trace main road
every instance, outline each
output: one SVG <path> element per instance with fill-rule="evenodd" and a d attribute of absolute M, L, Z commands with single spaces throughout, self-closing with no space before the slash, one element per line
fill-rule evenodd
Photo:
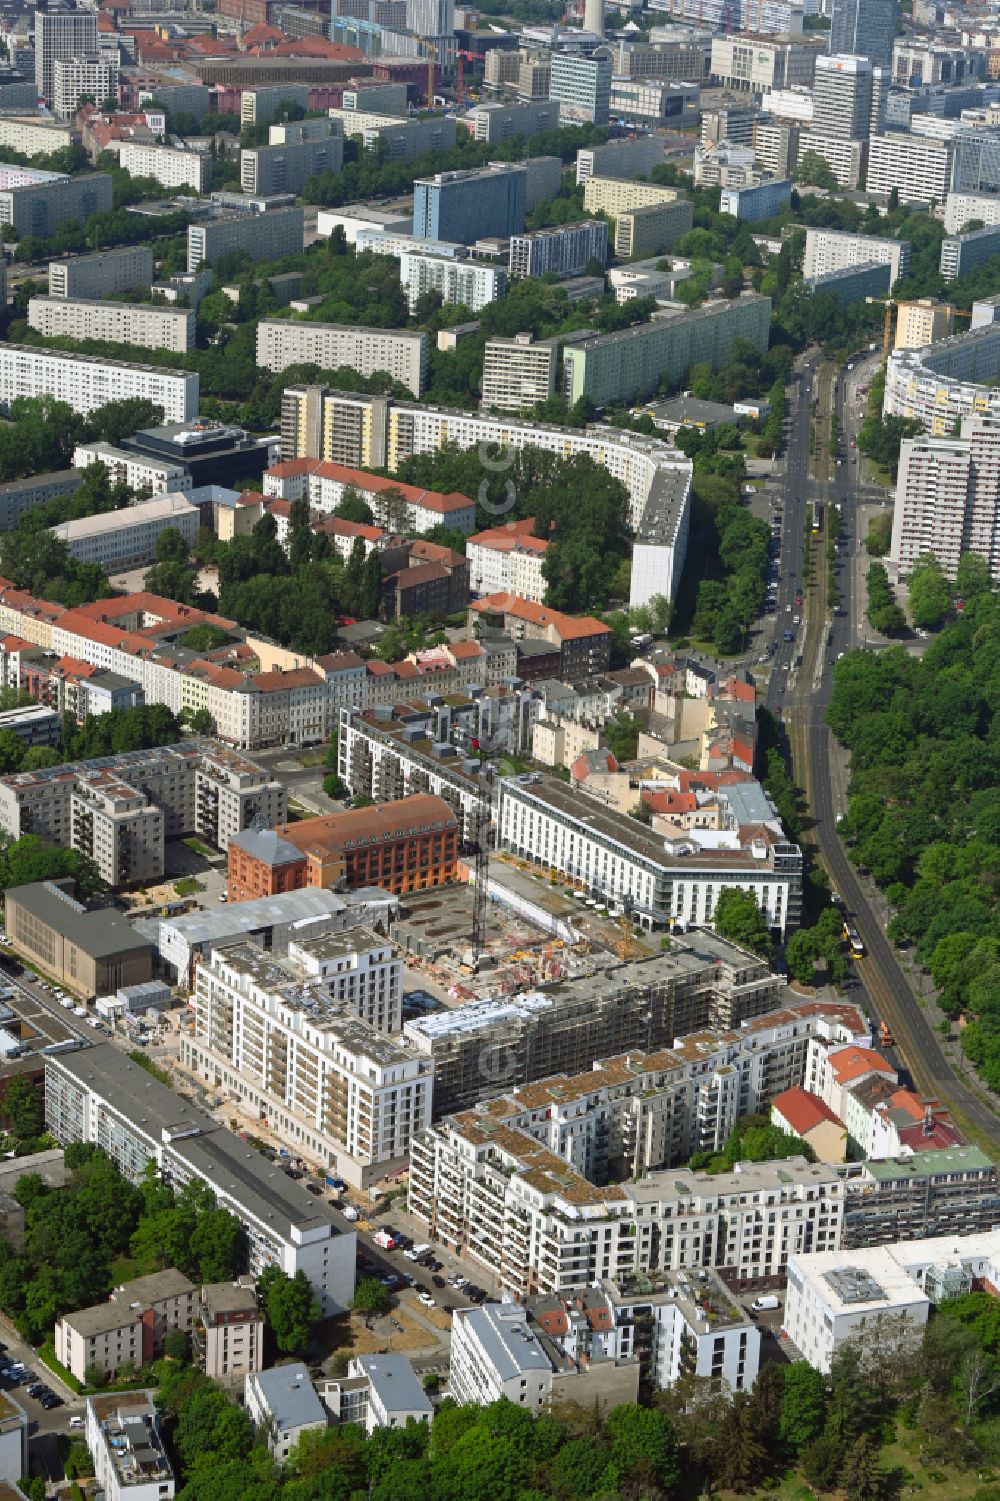
<path fill-rule="evenodd" d="M 834 799 L 835 743 L 825 720 L 832 692 L 832 670 L 838 656 L 862 640 L 864 598 L 856 597 L 854 561 L 862 544 L 858 497 L 867 498 L 860 482 L 860 460 L 849 444 L 858 427 L 857 387 L 864 377 L 848 367 L 837 371 L 830 391 L 842 436 L 841 462 L 832 468 L 832 481 L 819 485 L 809 477 L 811 408 L 818 391 L 819 354 L 801 361 L 792 382 L 783 477 L 782 573 L 778 600 L 778 644 L 764 702 L 784 714 L 792 749 L 795 779 L 808 793 L 813 835 L 832 884 L 851 911 L 868 953 L 856 966 L 876 1015 L 887 1023 L 917 1088 L 951 1106 L 958 1119 L 1000 1151 L 1000 1117 L 955 1071 L 901 969 L 878 912 L 872 904 L 838 836 Z M 792 618 L 787 609 L 804 583 L 805 507 L 811 498 L 840 506 L 843 533 L 838 557 L 839 611 L 832 617 L 825 607 L 826 558 L 820 553 L 811 592 L 802 611 L 804 639 L 785 644 L 781 636 Z"/>

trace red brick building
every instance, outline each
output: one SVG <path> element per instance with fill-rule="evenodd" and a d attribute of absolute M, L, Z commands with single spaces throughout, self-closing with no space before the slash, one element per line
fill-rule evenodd
<path fill-rule="evenodd" d="M 241 901 L 309 887 L 321 888 L 378 886 L 399 896 L 441 885 L 457 878 L 459 820 L 446 802 L 430 794 L 418 794 L 403 799 L 302 821 L 265 832 L 245 831 L 230 839 L 228 855 L 228 900 Z"/>

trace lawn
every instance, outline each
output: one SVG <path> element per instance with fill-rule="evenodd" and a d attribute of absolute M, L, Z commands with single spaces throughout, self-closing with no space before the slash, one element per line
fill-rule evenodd
<path fill-rule="evenodd" d="M 175 895 L 182 898 L 192 896 L 204 890 L 204 885 L 193 876 L 184 876 L 175 881 L 173 887 Z"/>
<path fill-rule="evenodd" d="M 322 1347 L 331 1351 L 344 1350 L 354 1354 L 379 1352 L 391 1348 L 392 1352 L 409 1354 L 436 1350 L 437 1346 L 434 1337 L 411 1317 L 406 1308 L 397 1301 L 388 1317 L 372 1319 L 372 1329 L 366 1328 L 363 1315 L 353 1313 L 324 1321 L 317 1330 Z M 394 1329 L 393 1322 L 403 1325 L 402 1330 Z M 420 1310 L 431 1315 L 437 1310 Z"/>
<path fill-rule="evenodd" d="M 184 845 L 195 853 L 207 859 L 214 859 L 218 856 L 219 852 L 206 844 L 195 836 L 190 836 L 181 841 Z"/>
<path fill-rule="evenodd" d="M 981 1478 L 979 1472 L 939 1462 L 928 1462 L 920 1451 L 918 1436 L 915 1431 L 900 1427 L 898 1437 L 882 1449 L 882 1460 L 887 1469 L 901 1472 L 901 1484 L 897 1493 L 900 1498 L 917 1497 L 921 1501 L 968 1501 L 979 1490 L 990 1483 L 992 1473 L 984 1469 Z M 839 1501 L 843 1492 L 826 1493 L 816 1492 L 795 1472 L 784 1477 L 774 1489 L 758 1489 L 749 1501 L 829 1501 L 830 1494 Z M 739 1501 L 735 1492 L 721 1491 L 719 1501 Z"/>

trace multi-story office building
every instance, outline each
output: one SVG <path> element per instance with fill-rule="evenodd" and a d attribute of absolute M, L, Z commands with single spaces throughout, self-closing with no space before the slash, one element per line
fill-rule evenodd
<path fill-rule="evenodd" d="M 836 54 L 817 58 L 816 62 L 811 129 L 817 135 L 864 141 L 870 135 L 873 91 L 873 69 L 871 61 L 865 56 Z"/>
<path fill-rule="evenodd" d="M 112 208 L 112 178 L 106 173 L 88 173 L 70 177 L 21 168 L 0 168 L 0 224 L 8 224 L 20 235 L 47 236 L 64 223 L 84 221 L 92 215 Z"/>
<path fill-rule="evenodd" d="M 606 124 L 609 118 L 612 69 L 611 56 L 602 51 L 592 56 L 566 51 L 557 51 L 552 54 L 549 90 L 549 99 L 559 104 L 561 120 L 568 123 L 575 121 L 582 123 Z"/>
<path fill-rule="evenodd" d="M 165 531 L 176 531 L 191 550 L 197 540 L 201 512 L 183 493 L 161 495 L 112 512 L 63 522 L 51 528 L 52 534 L 65 544 L 70 556 L 82 562 L 97 563 L 109 574 L 155 561 L 157 540 Z"/>
<path fill-rule="evenodd" d="M 194 833 L 224 851 L 231 837 L 262 817 L 270 825 L 282 821 L 287 813 L 287 796 L 283 785 L 270 779 L 264 769 L 211 740 L 192 740 L 180 745 L 74 763 L 0 779 L 0 826 L 15 840 L 30 831 L 61 847 L 73 848 L 79 821 L 75 818 L 73 800 L 79 788 L 107 788 L 123 797 L 123 818 L 127 820 L 136 804 L 123 796 L 131 793 L 159 819 L 161 854 L 163 839 Z M 105 818 L 109 837 L 117 820 L 114 807 L 92 817 L 95 825 Z"/>
<path fill-rule="evenodd" d="M 205 222 L 188 225 L 187 270 L 193 272 L 203 265 L 211 266 L 230 250 L 243 249 L 255 261 L 276 259 L 301 252 L 304 240 L 304 211 L 300 206 L 269 209 L 266 213 L 236 213 Z M 2 195 L 0 195 L 0 214 L 2 214 Z"/>
<path fill-rule="evenodd" d="M 419 238 L 467 244 L 488 237 L 507 238 L 523 230 L 526 208 L 527 171 L 523 166 L 502 164 L 475 170 L 442 172 L 428 179 L 417 179 L 414 184 L 414 235 Z"/>
<path fill-rule="evenodd" d="M 985 558 L 992 578 L 1000 575 L 1000 415 L 975 414 L 962 419 L 961 437 L 921 437 L 904 440 L 901 448 L 889 559 L 901 576 L 906 576 L 922 553 L 933 553 L 950 579 L 955 577 L 962 553 L 975 552 Z"/>
<path fill-rule="evenodd" d="M 554 393 L 560 340 L 556 339 L 536 340 L 529 332 L 509 338 L 488 339 L 485 346 L 482 388 L 482 406 L 487 409 L 516 411 L 532 407 Z"/>
<path fill-rule="evenodd" d="M 175 1493 L 175 1481 L 161 1432 L 151 1391 L 127 1391 L 89 1397 L 86 1401 L 85 1442 L 94 1462 L 94 1475 L 108 1501 L 153 1501 L 154 1497 L 171 1501 Z"/>
<path fill-rule="evenodd" d="M 118 293 L 149 287 L 153 280 L 154 260 L 151 248 L 143 245 L 106 250 L 96 254 L 50 261 L 48 268 L 48 289 L 50 297 L 94 299 L 113 296 Z"/>
<path fill-rule="evenodd" d="M 942 241 L 940 259 L 940 273 L 946 280 L 953 281 L 975 267 L 1000 255 L 1000 222 L 993 225 L 959 235 L 947 237 Z"/>
<path fill-rule="evenodd" d="M 258 1277 L 266 1265 L 276 1265 L 290 1277 L 302 1269 L 325 1316 L 345 1311 L 354 1293 L 356 1235 L 341 1231 L 328 1206 L 312 1196 L 248 1145 L 142 1070 L 115 1047 L 102 1045 L 46 1059 L 46 1125 L 59 1142 L 92 1142 L 104 1147 L 128 1181 L 139 1183 L 151 1159 L 164 1180 L 178 1188 L 195 1179 L 210 1188 L 219 1206 L 237 1217 L 246 1235 L 248 1269 Z"/>
<path fill-rule="evenodd" d="M 277 892 L 312 887 L 348 889 L 378 888 L 401 896 L 454 881 L 457 873 L 458 823 L 450 807 L 434 796 L 414 794 L 398 801 L 381 802 L 374 808 L 357 808 L 302 820 L 293 825 L 281 825 L 263 836 L 253 829 L 236 835 L 230 840 L 228 865 L 229 899 L 235 902 L 272 895 Z"/>
<path fill-rule="evenodd" d="M 564 455 L 587 453 L 624 483 L 629 493 L 631 522 L 639 534 L 634 552 L 630 603 L 638 606 L 659 592 L 671 598 L 677 587 L 686 552 L 690 499 L 691 465 L 676 449 L 662 441 L 601 426 L 584 429 L 565 429 L 509 418 L 502 424 L 503 440 L 508 448 L 537 447 Z M 282 451 L 289 460 L 314 456 L 361 470 L 376 468 L 396 469 L 404 458 L 419 452 L 435 452 L 447 442 L 462 448 L 497 442 L 498 424 L 494 417 L 327 390 L 321 387 L 291 387 L 284 394 L 282 410 Z M 474 531 L 471 502 L 466 500 L 464 514 L 470 518 L 463 530 Z"/>
<path fill-rule="evenodd" d="M 610 114 L 613 121 L 627 125 L 648 127 L 663 126 L 675 126 L 682 122 L 697 120 L 700 102 L 700 87 L 696 84 L 649 78 L 631 79 L 612 78 L 610 101 Z"/>
<path fill-rule="evenodd" d="M 1000 415 L 1000 391 L 995 387 L 1000 375 L 1000 323 L 990 322 L 923 348 L 893 351 L 887 366 L 884 412 L 916 419 L 922 423 L 926 433 L 937 436 L 949 435 L 960 418 L 973 413 Z"/>
<path fill-rule="evenodd" d="M 193 310 L 92 299 L 73 299 L 66 297 L 36 296 L 28 300 L 28 325 L 46 337 L 64 336 L 80 340 L 92 339 L 150 349 L 162 349 L 184 353 L 195 346 L 195 315 Z"/>
<path fill-rule="evenodd" d="M 292 942 L 285 957 L 266 954 L 250 941 L 217 950 L 196 968 L 193 1004 L 196 1025 L 182 1043 L 183 1062 L 200 1076 L 218 1082 L 256 1110 L 260 1108 L 288 1140 L 295 1140 L 314 1158 L 335 1167 L 357 1187 L 365 1187 L 405 1165 L 412 1136 L 431 1122 L 433 1067 L 411 1048 L 388 1040 L 387 1031 L 399 1029 L 403 967 L 386 942 L 359 928 L 342 933 Z"/>
<path fill-rule="evenodd" d="M 759 93 L 765 90 L 796 87 L 811 88 L 821 47 L 814 39 L 755 34 L 751 33 L 717 35 L 712 38 L 710 71 L 714 81 L 725 88 Z"/>
<path fill-rule="evenodd" d="M 474 126 L 474 134 L 477 141 L 496 144 L 516 135 L 524 137 L 557 129 L 559 124 L 559 103 L 554 101 L 544 100 L 535 102 L 524 102 L 504 105 L 492 102 L 479 105 L 469 113 Z"/>
<path fill-rule="evenodd" d="M 418 397 L 422 394 L 426 380 L 428 356 L 427 334 L 423 332 L 402 332 L 347 325 L 321 323 L 292 319 L 263 319 L 257 327 L 257 364 L 278 373 L 291 365 L 314 364 L 327 371 L 349 366 L 365 377 L 380 372 L 387 373 Z"/>
<path fill-rule="evenodd" d="M 644 182 L 622 180 L 594 175 L 586 178 L 584 196 L 584 209 L 589 212 L 602 212 L 613 218 L 625 212 L 655 204 L 672 203 L 683 199 L 682 191 L 672 187 L 664 187 Z"/>
<path fill-rule="evenodd" d="M 820 274 L 804 280 L 814 294 L 827 294 L 835 297 L 842 308 L 864 302 L 866 298 L 886 298 L 891 288 L 891 268 L 886 262 L 862 262 L 856 265 Z"/>
<path fill-rule="evenodd" d="M 96 53 L 89 55 L 79 55 L 66 58 L 58 57 L 53 62 L 53 112 L 61 118 L 70 119 L 75 116 L 82 96 L 90 95 L 99 103 L 110 97 L 117 100 L 119 72 L 118 57 Z"/>
<path fill-rule="evenodd" d="M 661 202 L 623 212 L 617 218 L 615 228 L 615 253 L 620 260 L 630 260 L 667 253 L 679 238 L 690 230 L 693 224 L 693 204 L 684 198 L 673 202 Z"/>
<path fill-rule="evenodd" d="M 740 187 L 726 187 L 721 190 L 720 203 L 720 212 L 727 213 L 738 219 L 753 222 L 769 218 L 782 211 L 790 202 L 792 182 L 790 178 L 765 181 Z"/>
<path fill-rule="evenodd" d="M 37 13 L 34 35 L 35 81 L 37 93 L 53 106 L 55 97 L 55 63 L 57 59 L 97 56 L 99 52 L 96 11 L 82 10 L 50 11 L 46 10 Z"/>
<path fill-rule="evenodd" d="M 477 1263 L 516 1299 L 535 1292 L 557 1294 L 607 1278 L 618 1281 L 640 1274 L 715 1267 L 730 1283 L 745 1288 L 774 1284 L 785 1276 L 789 1258 L 799 1252 L 839 1247 L 845 1192 L 835 1169 L 794 1156 L 777 1163 L 740 1163 L 733 1172 L 713 1176 L 674 1169 L 618 1186 L 597 1187 L 525 1132 L 493 1121 L 491 1105 L 447 1118 L 415 1138 L 411 1154 L 409 1208 L 436 1241 Z"/>
<path fill-rule="evenodd" d="M 834 0 L 830 41 L 830 54 L 853 54 L 865 57 L 874 65 L 888 68 L 892 64 L 897 22 L 898 0 Z"/>
<path fill-rule="evenodd" d="M 400 282 L 406 292 L 410 312 L 414 311 L 421 296 L 428 291 L 439 291 L 446 305 L 461 304 L 476 312 L 507 294 L 507 268 L 484 261 L 458 259 L 405 251 L 400 257 Z"/>
<path fill-rule="evenodd" d="M 839 1170 L 844 1183 L 845 1199 L 843 1246 L 853 1248 L 946 1235 L 969 1235 L 994 1230 L 1000 1220 L 1000 1188 L 996 1165 L 976 1146 L 957 1146 L 846 1165 Z"/>
<path fill-rule="evenodd" d="M 337 173 L 343 167 L 344 139 L 338 122 L 325 118 L 270 125 L 269 144 L 241 152 L 241 185 L 244 193 L 260 196 L 280 194 L 299 194 L 309 178 L 326 172 Z"/>
<path fill-rule="evenodd" d="M 954 308 L 948 304 L 940 304 L 927 297 L 907 302 L 900 302 L 897 306 L 897 318 L 894 349 L 921 348 L 951 335 L 953 328 Z"/>
<path fill-rule="evenodd" d="M 614 77 L 625 79 L 657 79 L 688 82 L 700 84 L 707 79 L 709 69 L 711 42 L 705 37 L 665 39 L 661 36 L 656 42 L 649 44 L 624 40 L 613 44 Z"/>
<path fill-rule="evenodd" d="M 664 159 L 662 142 L 651 136 L 639 136 L 633 139 L 616 140 L 578 150 L 576 157 L 576 185 L 586 183 L 591 177 L 602 176 L 619 180 L 625 180 L 648 176 L 654 167 L 662 163 Z"/>
<path fill-rule="evenodd" d="M 783 933 L 798 924 L 801 900 L 802 857 L 798 847 L 787 839 L 774 815 L 749 844 L 721 849 L 693 838 L 675 839 L 632 833 L 633 820 L 610 809 L 584 791 L 568 790 L 553 778 L 508 786 L 509 778 L 502 783 L 497 819 L 497 842 L 516 856 L 574 878 L 600 900 L 619 905 L 630 898 L 636 921 L 649 928 L 710 925 L 719 894 L 729 883 L 753 894 L 769 926 Z"/>
<path fill-rule="evenodd" d="M 909 242 L 836 230 L 807 228 L 803 267 L 803 277 L 810 278 L 866 263 L 883 262 L 889 264 L 892 283 L 907 275 L 910 261 L 911 247 Z"/>
<path fill-rule="evenodd" d="M 271 86 L 246 87 L 242 92 L 240 104 L 241 124 L 246 125 L 263 125 L 283 115 L 290 105 L 307 111 L 309 104 L 309 87 L 305 84 L 288 83 Z"/>
<path fill-rule="evenodd" d="M 952 170 L 955 147 L 953 142 L 891 131 L 871 139 L 869 146 L 867 185 L 868 192 L 889 195 L 896 189 L 902 202 L 943 202 L 952 186 Z"/>
<path fill-rule="evenodd" d="M 83 416 L 101 406 L 132 397 L 144 397 L 160 407 L 167 421 L 188 421 L 197 416 L 199 409 L 199 377 L 197 373 L 109 360 L 100 357 L 46 350 L 28 346 L 5 344 L 0 347 L 0 401 L 7 405 L 21 396 L 50 396 L 65 402 Z"/>
<path fill-rule="evenodd" d="M 593 260 L 606 265 L 608 250 L 608 227 L 606 221 L 594 219 L 527 232 L 510 237 L 510 275 L 540 277 L 548 273 L 569 277 L 582 274 Z"/>
<path fill-rule="evenodd" d="M 764 352 L 769 337 L 771 299 L 754 294 L 729 301 L 712 302 L 698 309 L 607 335 L 599 335 L 568 347 L 564 352 L 564 393 L 571 404 L 586 396 L 598 407 L 656 391 L 663 380 L 680 385 L 693 363 L 707 363 L 717 370 L 727 360 L 734 340 L 745 339 Z"/>
<path fill-rule="evenodd" d="M 208 193 L 212 180 L 212 158 L 210 152 L 187 150 L 177 147 L 126 141 L 121 144 L 120 159 L 122 167 L 133 176 L 152 178 L 166 187 L 175 188 L 185 186 L 191 187 L 198 193 Z"/>

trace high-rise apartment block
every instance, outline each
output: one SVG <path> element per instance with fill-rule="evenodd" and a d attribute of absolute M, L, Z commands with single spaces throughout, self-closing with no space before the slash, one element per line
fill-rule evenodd
<path fill-rule="evenodd" d="M 47 337 L 64 336 L 81 340 L 91 339 L 143 348 L 185 352 L 195 346 L 195 315 L 193 310 L 120 302 L 62 297 L 36 296 L 28 300 L 28 325 Z"/>
<path fill-rule="evenodd" d="M 48 289 L 50 297 L 96 299 L 151 286 L 155 264 L 152 250 L 146 245 L 104 250 L 97 254 L 50 261 L 48 268 Z"/>
<path fill-rule="evenodd" d="M 9 224 L 18 234 L 47 236 L 62 224 L 72 221 L 81 223 L 94 214 L 112 208 L 112 177 L 103 173 L 86 173 L 71 177 L 24 168 L 0 168 L 0 224 Z"/>
<path fill-rule="evenodd" d="M 75 116 L 82 96 L 90 95 L 100 103 L 110 97 L 117 99 L 119 72 L 117 57 L 96 54 L 80 55 L 66 58 L 58 57 L 53 62 L 53 111 L 60 118 L 69 119 Z"/>
<path fill-rule="evenodd" d="M 930 297 L 898 303 L 896 330 L 894 344 L 894 349 L 921 348 L 951 335 L 953 328 L 954 309 L 951 305 L 935 303 Z"/>
<path fill-rule="evenodd" d="M 417 179 L 414 184 L 414 235 L 419 238 L 467 244 L 489 237 L 507 238 L 523 230 L 526 208 L 527 172 L 523 166 L 500 164 L 480 169 L 438 173 L 433 178 Z"/>
<path fill-rule="evenodd" d="M 187 271 L 194 272 L 203 264 L 213 266 L 222 255 L 232 250 L 244 249 L 253 261 L 277 259 L 287 255 L 301 253 L 304 241 L 304 209 L 292 206 L 272 209 L 264 213 L 236 213 L 188 226 Z M 0 196 L 0 215 L 2 215 L 2 196 Z"/>
<path fill-rule="evenodd" d="M 241 123 L 245 125 L 262 125 L 282 116 L 290 105 L 307 111 L 309 104 L 309 88 L 307 84 L 288 83 L 276 85 L 244 88 L 241 95 Z"/>
<path fill-rule="evenodd" d="M 605 220 L 585 220 L 578 223 L 555 226 L 511 236 L 509 272 L 514 276 L 540 277 L 548 273 L 566 277 L 581 275 L 593 260 L 606 265 L 608 250 L 608 226 Z"/>
<path fill-rule="evenodd" d="M 537 133 L 557 129 L 559 124 L 559 103 L 545 100 L 534 102 L 524 102 L 508 104 L 490 103 L 481 104 L 470 112 L 476 140 L 493 144 L 501 142 L 515 135 L 527 137 Z"/>
<path fill-rule="evenodd" d="M 559 340 L 555 339 L 536 340 L 529 332 L 509 338 L 488 339 L 485 346 L 482 391 L 482 406 L 487 409 L 522 411 L 554 394 L 558 357 Z"/>
<path fill-rule="evenodd" d="M 963 552 L 976 552 L 986 560 L 991 576 L 1000 579 L 1000 417 L 974 414 L 963 419 L 960 437 L 920 437 L 904 440 L 901 449 L 889 560 L 904 577 L 922 553 L 934 553 L 948 577 L 954 578 Z"/>
<path fill-rule="evenodd" d="M 959 235 L 946 237 L 941 243 L 940 264 L 941 275 L 947 280 L 954 280 L 972 269 L 1000 255 L 1000 223 Z"/>
<path fill-rule="evenodd" d="M 269 145 L 241 151 L 241 185 L 243 193 L 265 197 L 283 193 L 300 194 L 308 178 L 327 172 L 338 173 L 343 165 L 344 139 L 338 123 L 334 134 L 335 122 L 326 118 L 305 120 L 269 126 Z"/>
<path fill-rule="evenodd" d="M 869 136 L 871 123 L 873 74 L 872 62 L 865 56 L 838 55 L 820 56 L 816 61 L 813 88 L 813 115 L 811 126 L 813 133 L 839 138 L 864 140 Z"/>
<path fill-rule="evenodd" d="M 609 118 L 612 66 L 611 57 L 601 52 L 590 57 L 566 51 L 558 51 L 552 54 L 549 98 L 559 104 L 561 119 L 567 122 L 606 124 Z"/>
<path fill-rule="evenodd" d="M 621 213 L 616 221 L 615 232 L 615 253 L 621 260 L 633 260 L 648 256 L 666 254 L 678 239 L 689 231 L 693 224 L 693 204 L 684 198 L 673 202 L 651 204 Z"/>
<path fill-rule="evenodd" d="M 910 260 L 911 247 L 909 242 L 882 237 L 835 230 L 809 228 L 806 232 L 803 272 L 806 279 L 866 263 L 878 262 L 890 265 L 892 283 L 907 275 Z"/>
<path fill-rule="evenodd" d="M 414 252 L 403 252 L 400 258 L 400 283 L 406 292 L 410 311 L 414 311 L 421 296 L 430 291 L 440 292 L 444 305 L 462 304 L 475 312 L 506 295 L 508 270 L 486 261 L 457 259 Z"/>
<path fill-rule="evenodd" d="M 152 178 L 166 187 L 187 186 L 202 194 L 209 191 L 212 179 L 212 158 L 210 152 L 187 150 L 175 147 L 126 141 L 121 144 L 120 159 L 122 167 L 132 175 Z"/>
<path fill-rule="evenodd" d="M 578 186 L 595 176 L 605 176 L 619 180 L 648 176 L 654 167 L 662 163 L 664 159 L 662 142 L 651 136 L 638 136 L 633 139 L 616 140 L 578 150 L 576 157 L 576 181 Z"/>
<path fill-rule="evenodd" d="M 321 323 L 292 319 L 262 319 L 257 328 L 257 364 L 278 373 L 291 365 L 312 364 L 331 371 L 347 365 L 365 376 L 385 371 L 417 396 L 422 394 L 427 372 L 428 352 L 427 335 L 423 332 L 398 332 L 365 327 Z"/>
<path fill-rule="evenodd" d="M 891 67 L 897 26 L 898 0 L 834 0 L 830 41 L 830 54 L 852 54 L 867 57 L 872 64 L 882 67 Z"/>
<path fill-rule="evenodd" d="M 613 218 L 622 213 L 654 204 L 673 203 L 683 199 L 683 193 L 676 188 L 638 181 L 631 181 L 591 174 L 585 181 L 584 208 L 590 212 L 602 212 Z"/>
<path fill-rule="evenodd" d="M 199 409 L 199 377 L 197 373 L 109 360 L 99 357 L 11 344 L 0 345 L 0 400 L 7 406 L 19 396 L 51 396 L 66 403 L 83 416 L 111 402 L 132 397 L 145 397 L 163 410 L 167 422 L 187 421 L 197 416 Z"/>
<path fill-rule="evenodd" d="M 60 11 L 40 10 L 36 13 L 34 39 L 36 90 L 50 105 L 54 104 L 55 90 L 55 63 L 57 59 L 98 56 L 97 10 L 72 10 Z"/>
<path fill-rule="evenodd" d="M 922 203 L 943 202 L 951 188 L 955 143 L 896 131 L 889 131 L 869 142 L 867 185 L 868 192 L 890 196 L 895 189 L 901 201 Z"/>

